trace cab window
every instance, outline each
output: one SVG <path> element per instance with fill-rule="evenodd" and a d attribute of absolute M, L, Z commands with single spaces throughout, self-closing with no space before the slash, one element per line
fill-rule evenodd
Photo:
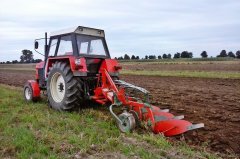
<path fill-rule="evenodd" d="M 57 43 L 58 40 L 56 39 L 52 39 L 51 42 L 49 51 L 49 55 L 47 56 L 54 56 L 55 54 Z"/>
<path fill-rule="evenodd" d="M 83 35 L 77 35 L 77 45 L 79 53 L 80 54 L 97 55 L 107 56 L 106 55 L 106 49 L 103 43 L 103 39 L 102 37 L 98 37 Z"/>
<path fill-rule="evenodd" d="M 73 55 L 73 49 L 72 44 L 71 35 L 66 35 L 68 36 L 62 36 L 60 39 L 59 47 L 58 49 L 57 56 L 69 55 Z"/>

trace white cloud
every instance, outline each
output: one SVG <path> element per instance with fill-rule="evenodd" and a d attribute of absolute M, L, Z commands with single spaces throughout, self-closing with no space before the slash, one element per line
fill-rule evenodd
<path fill-rule="evenodd" d="M 137 54 L 143 57 L 146 54 L 161 53 L 174 53 L 178 51 L 189 50 L 194 52 L 197 57 L 202 50 L 207 50 L 209 54 L 215 56 L 222 49 L 226 49 L 234 51 L 239 49 L 240 33 L 238 30 L 240 26 L 240 17 L 239 13 L 240 3 L 238 0 L 223 1 L 225 0 L 201 0 L 197 1 L 187 0 L 173 0 L 169 1 L 157 0 L 151 0 L 147 1 L 141 0 L 118 0 L 114 1 L 106 0 L 48 0 L 35 1 L 29 0 L 16 0 L 12 1 L 6 0 L 2 0 L 0 8 L 0 60 L 5 59 L 12 60 L 19 56 L 22 49 L 32 49 L 33 45 L 33 40 L 42 36 L 45 31 L 51 32 L 52 31 L 72 27 L 78 25 L 101 28 L 105 29 L 108 42 L 112 57 L 119 56 L 124 53 Z M 4 56 L 7 51 L 9 56 Z"/>

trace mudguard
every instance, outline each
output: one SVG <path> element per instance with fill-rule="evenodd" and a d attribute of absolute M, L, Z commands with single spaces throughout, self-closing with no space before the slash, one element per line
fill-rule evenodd
<path fill-rule="evenodd" d="M 30 85 L 31 85 L 33 92 L 32 91 L 33 95 L 33 98 L 37 98 L 40 97 L 40 92 L 39 83 L 38 85 L 37 81 L 33 80 L 29 80 L 26 82 Z"/>

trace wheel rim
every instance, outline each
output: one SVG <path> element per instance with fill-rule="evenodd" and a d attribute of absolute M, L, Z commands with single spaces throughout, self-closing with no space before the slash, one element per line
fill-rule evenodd
<path fill-rule="evenodd" d="M 32 94 L 30 89 L 28 87 L 26 88 L 25 89 L 25 97 L 28 101 L 29 100 L 31 99 L 31 94 Z"/>
<path fill-rule="evenodd" d="M 58 103 L 62 101 L 64 97 L 65 93 L 65 82 L 63 77 L 60 73 L 56 72 L 52 77 L 51 79 L 50 88 L 51 94 L 54 101 Z"/>
<path fill-rule="evenodd" d="M 122 113 L 120 116 L 119 114 L 119 118 L 123 123 L 124 124 L 118 123 L 118 126 L 122 132 L 128 132 L 132 131 L 135 127 L 135 120 L 132 114 L 128 113 Z"/>

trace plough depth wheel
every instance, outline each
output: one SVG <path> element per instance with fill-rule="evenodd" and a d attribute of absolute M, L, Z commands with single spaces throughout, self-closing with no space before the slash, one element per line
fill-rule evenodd
<path fill-rule="evenodd" d="M 118 116 L 121 122 L 122 123 L 118 122 L 118 126 L 121 131 L 125 133 L 126 132 L 130 132 L 135 128 L 136 124 L 135 119 L 132 114 L 131 114 L 127 112 L 124 112 Z"/>

